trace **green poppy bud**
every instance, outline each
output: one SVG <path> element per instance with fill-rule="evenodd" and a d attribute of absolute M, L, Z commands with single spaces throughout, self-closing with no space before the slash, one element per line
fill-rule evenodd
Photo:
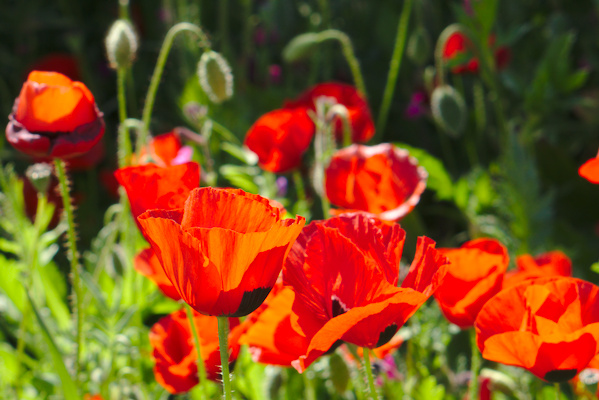
<path fill-rule="evenodd" d="M 346 392 L 350 379 L 350 373 L 348 368 L 345 362 L 339 354 L 333 353 L 328 357 L 329 364 L 329 368 L 330 378 L 333 385 L 338 393 L 342 394 Z"/>
<path fill-rule="evenodd" d="M 432 55 L 431 41 L 429 36 L 426 30 L 421 26 L 420 26 L 409 36 L 406 52 L 408 57 L 416 64 L 420 66 L 424 65 Z"/>
<path fill-rule="evenodd" d="M 53 169 L 51 165 L 46 163 L 37 163 L 28 167 L 25 173 L 30 182 L 37 192 L 45 194 L 48 190 L 50 182 Z"/>
<path fill-rule="evenodd" d="M 318 44 L 323 40 L 318 33 L 305 33 L 297 36 L 291 40 L 283 50 L 282 55 L 284 60 L 289 63 L 304 59 L 314 52 Z"/>
<path fill-rule="evenodd" d="M 105 39 L 105 44 L 110 67 L 114 69 L 130 67 L 135 58 L 138 47 L 138 41 L 137 36 L 133 29 L 132 25 L 128 21 L 120 19 L 114 22 L 109 31 Z"/>
<path fill-rule="evenodd" d="M 444 85 L 436 88 L 433 92 L 431 98 L 431 110 L 434 118 L 438 125 L 445 131 L 452 136 L 456 137 L 461 134 L 465 126 L 467 112 L 465 103 L 461 95 L 452 87 L 448 85 Z"/>
<path fill-rule="evenodd" d="M 218 104 L 230 98 L 233 94 L 233 77 L 231 69 L 228 63 L 223 56 L 216 52 L 209 50 L 204 53 L 201 57 L 198 66 L 198 74 L 200 85 L 211 101 Z"/>

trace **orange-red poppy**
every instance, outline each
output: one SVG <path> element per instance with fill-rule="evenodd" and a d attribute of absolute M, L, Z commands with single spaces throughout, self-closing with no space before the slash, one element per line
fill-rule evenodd
<path fill-rule="evenodd" d="M 293 286 L 295 294 L 291 324 L 311 339 L 307 352 L 291 364 L 300 372 L 342 340 L 362 347 L 375 348 L 386 344 L 414 312 L 429 298 L 441 281 L 445 272 L 446 259 L 434 247 L 434 241 L 425 237 L 419 237 L 415 258 L 401 286 L 397 287 L 399 271 L 399 261 L 406 233 L 396 224 L 391 225 L 361 214 L 354 214 L 311 223 L 303 230 L 288 256 L 283 273 L 284 284 Z"/>
<path fill-rule="evenodd" d="M 448 61 L 463 57 L 472 53 L 472 46 L 466 36 L 460 32 L 455 32 L 447 40 L 443 49 L 443 58 Z M 498 70 L 504 69 L 509 63 L 511 57 L 511 53 L 508 47 L 502 46 L 495 48 L 495 36 L 491 35 L 489 38 L 489 44 L 494 50 L 495 63 Z M 479 69 L 479 60 L 475 57 L 470 57 L 466 62 L 460 65 L 453 66 L 451 69 L 452 72 L 457 74 L 462 73 L 478 73 Z"/>
<path fill-rule="evenodd" d="M 290 367 L 292 362 L 304 354 L 308 347 L 310 341 L 303 334 L 292 326 L 291 321 L 292 312 L 291 308 L 296 294 L 291 287 L 277 284 L 262 306 L 249 316 L 247 320 L 243 323 L 247 328 L 238 343 L 248 345 L 254 362 Z"/>
<path fill-rule="evenodd" d="M 181 298 L 163 269 L 158 258 L 151 247 L 149 248 L 145 248 L 136 255 L 133 262 L 135 270 L 154 282 L 164 295 L 176 301 L 180 300 Z"/>
<path fill-rule="evenodd" d="M 298 167 L 301 163 L 301 158 L 309 146 L 315 131 L 315 127 L 305 108 L 285 109 L 273 110 L 265 114 L 257 120 L 247 132 L 244 144 L 257 155 L 261 168 L 276 173 L 285 172 Z"/>
<path fill-rule="evenodd" d="M 181 164 L 191 161 L 193 151 L 192 147 L 184 146 L 175 130 L 167 133 L 155 136 L 151 139 L 146 147 L 142 148 L 139 157 L 132 162 L 133 165 L 140 164 L 152 163 L 162 167 Z"/>
<path fill-rule="evenodd" d="M 6 130 L 7 140 L 18 150 L 35 157 L 69 158 L 86 153 L 101 139 L 105 127 L 103 118 L 95 103 L 94 97 L 86 86 L 80 82 L 72 81 L 64 75 L 54 72 L 33 71 L 29 75 L 13 107 Z"/>
<path fill-rule="evenodd" d="M 394 221 L 400 219 L 412 210 L 419 201 L 422 193 L 426 187 L 427 174 L 405 150 L 397 148 L 390 144 L 385 143 L 373 146 L 368 146 L 355 144 L 337 151 L 333 156 L 325 172 L 325 179 L 326 195 L 331 203 L 341 208 L 341 210 L 331 210 L 335 214 L 352 211 L 363 211 L 383 220 Z"/>
<path fill-rule="evenodd" d="M 482 238 L 467 242 L 459 248 L 453 249 L 438 249 L 441 253 L 449 259 L 450 263 L 444 280 L 437 290 L 434 295 L 445 317 L 452 323 L 463 329 L 473 326 L 477 316 L 484 304 L 492 297 L 501 290 L 504 275 L 509 263 L 509 256 L 506 248 L 498 240 Z"/>
<path fill-rule="evenodd" d="M 492 361 L 524 368 L 543 380 L 557 382 L 570 380 L 586 367 L 599 351 L 599 288 L 589 282 L 569 277 L 549 277 L 527 281 L 499 292 L 485 304 L 479 314 L 475 324 L 478 346 L 484 358 Z"/>
<path fill-rule="evenodd" d="M 561 251 L 551 251 L 540 255 L 536 257 L 529 255 L 524 255 L 517 257 L 516 261 L 517 269 L 506 272 L 503 282 L 503 289 L 513 286 L 525 280 L 541 277 L 552 276 L 572 276 L 572 264 L 570 259 Z"/>
<path fill-rule="evenodd" d="M 197 354 L 193 336 L 186 311 L 182 309 L 171 314 L 159 320 L 151 329 L 149 335 L 150 343 L 153 348 L 153 357 L 155 362 L 154 373 L 157 382 L 172 394 L 187 392 L 198 383 L 197 366 Z M 204 315 L 194 312 L 194 321 L 200 344 L 200 351 L 208 379 L 215 381 L 220 381 L 221 375 L 221 367 L 218 335 L 217 318 Z M 229 354 L 229 364 L 234 363 L 239 352 L 238 335 L 239 320 L 235 318 L 229 318 L 230 331 L 228 340 Z"/>
<path fill-rule="evenodd" d="M 335 103 L 341 104 L 347 108 L 352 132 L 352 142 L 366 142 L 371 139 L 375 132 L 375 128 L 367 101 L 365 99 L 361 93 L 357 91 L 355 87 L 347 84 L 329 82 L 318 84 L 303 93 L 295 100 L 285 102 L 285 108 L 306 108 L 311 110 L 315 110 L 315 100 L 320 97 L 329 97 L 333 99 Z M 338 141 L 341 141 L 343 137 L 343 128 L 342 121 L 336 121 L 334 133 Z"/>
<path fill-rule="evenodd" d="M 172 209 L 182 207 L 191 190 L 199 186 L 200 178 L 200 167 L 195 161 L 167 167 L 160 167 L 153 164 L 125 167 L 117 170 L 114 175 L 118 181 L 126 190 L 131 207 L 131 211 L 135 219 L 145 211 L 151 209 Z"/>
<path fill-rule="evenodd" d="M 305 219 L 299 216 L 294 219 L 282 219 L 278 208 L 271 206 L 268 199 L 239 190 L 230 190 L 207 187 L 194 189 L 190 194 L 183 209 L 170 210 L 152 209 L 138 217 L 142 231 L 156 253 L 167 275 L 183 300 L 197 311 L 208 315 L 221 316 L 244 316 L 255 310 L 265 299 L 274 286 L 288 252 L 304 225 Z"/>
<path fill-rule="evenodd" d="M 595 184 L 599 184 L 599 153 L 598 156 L 587 161 L 579 168 L 578 172 L 580 176 L 586 179 L 590 182 Z"/>

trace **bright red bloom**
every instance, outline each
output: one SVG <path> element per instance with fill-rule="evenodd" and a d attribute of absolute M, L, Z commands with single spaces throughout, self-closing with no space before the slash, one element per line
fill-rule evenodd
<path fill-rule="evenodd" d="M 142 231 L 156 253 L 167 275 L 183 300 L 197 311 L 205 314 L 219 316 L 244 316 L 255 310 L 264 300 L 274 286 L 288 252 L 304 225 L 305 219 L 299 216 L 294 219 L 282 219 L 278 208 L 271 206 L 268 199 L 238 190 L 218 189 L 207 187 L 195 189 L 190 193 L 183 209 L 169 210 L 156 209 L 147 211 L 138 218 Z"/>
<path fill-rule="evenodd" d="M 83 83 L 72 81 L 64 75 L 53 72 L 32 71 L 30 74 L 13 106 L 13 111 L 10 115 L 6 131 L 7 140 L 18 150 L 35 157 L 69 158 L 86 153 L 101 139 L 105 127 L 101 112 L 97 108 L 92 94 Z"/>
<path fill-rule="evenodd" d="M 452 323 L 463 329 L 473 326 L 477 316 L 484 304 L 492 297 L 501 290 L 504 275 L 509 263 L 509 256 L 506 248 L 499 241 L 492 239 L 478 239 L 467 242 L 458 249 L 438 249 L 441 253 L 449 259 L 450 263 L 444 280 L 437 290 L 434 295 L 445 317 Z"/>
<path fill-rule="evenodd" d="M 513 286 L 525 280 L 542 277 L 555 276 L 572 276 L 572 265 L 571 261 L 565 254 L 560 251 L 553 251 L 545 253 L 533 258 L 531 255 L 524 255 L 517 257 L 516 261 L 517 269 L 506 272 L 503 282 L 503 289 Z"/>
<path fill-rule="evenodd" d="M 172 394 L 187 392 L 192 389 L 198 383 L 197 368 L 197 354 L 192 333 L 186 312 L 183 308 L 159 320 L 151 329 L 149 335 L 155 363 L 154 372 L 157 382 Z M 221 367 L 218 335 L 217 318 L 200 314 L 194 312 L 194 321 L 199 338 L 201 355 L 204 363 L 208 379 L 219 382 L 221 378 Z M 228 343 L 229 349 L 229 364 L 234 363 L 239 352 L 238 331 L 239 320 L 235 318 L 229 318 L 230 331 Z"/>
<path fill-rule="evenodd" d="M 310 340 L 292 326 L 291 321 L 292 313 L 291 309 L 295 296 L 293 288 L 280 285 L 276 286 L 261 307 L 249 316 L 243 325 L 247 325 L 247 329 L 240 339 L 239 344 L 248 344 L 253 361 L 262 363 L 290 367 L 291 363 L 305 353 L 308 347 Z"/>
<path fill-rule="evenodd" d="M 342 210 L 332 210 L 336 214 L 352 211 L 364 211 L 375 217 L 385 220 L 392 221 L 400 219 L 412 210 L 419 201 L 420 197 L 426 186 L 427 173 L 423 168 L 418 166 L 415 159 L 411 158 L 406 150 L 397 148 L 390 144 L 384 143 L 375 146 L 353 145 L 338 151 L 332 157 L 329 165 L 325 171 L 325 180 L 326 194 L 331 203 L 342 208 Z"/>
<path fill-rule="evenodd" d="M 182 207 L 191 191 L 199 186 L 200 178 L 200 166 L 194 162 L 189 162 L 184 164 L 167 167 L 160 167 L 153 164 L 125 167 L 116 171 L 115 176 L 118 181 L 126 190 L 131 206 L 131 211 L 137 223 L 137 217 L 147 210 L 152 209 L 172 209 Z"/>
<path fill-rule="evenodd" d="M 169 297 L 174 300 L 177 301 L 181 299 L 177 291 L 165 273 L 158 258 L 152 248 L 145 248 L 136 255 L 134 259 L 134 269 L 154 282 L 165 296 Z"/>
<path fill-rule="evenodd" d="M 396 224 L 387 224 L 364 215 L 354 214 L 311 223 L 302 232 L 287 259 L 283 274 L 284 284 L 292 286 L 296 294 L 293 304 L 292 326 L 311 339 L 307 352 L 292 364 L 300 372 L 341 340 L 364 347 L 375 348 L 387 343 L 404 323 L 432 294 L 444 276 L 446 260 L 434 247 L 434 241 L 424 237 L 419 238 L 415 258 L 401 286 L 397 287 L 399 271 L 399 263 L 406 233 Z"/>
<path fill-rule="evenodd" d="M 550 277 L 528 281 L 501 291 L 486 303 L 480 312 L 475 324 L 478 346 L 484 358 L 493 361 L 525 368 L 538 377 L 551 382 L 558 382 L 570 380 L 586 367 L 599 351 L 599 288 L 591 283 L 568 277 Z"/>
<path fill-rule="evenodd" d="M 258 156 L 260 166 L 265 170 L 277 173 L 289 171 L 299 166 L 304 152 L 308 149 L 315 131 L 315 126 L 304 108 L 285 109 L 273 110 L 259 118 L 252 126 L 246 134 L 245 145 Z"/>
<path fill-rule="evenodd" d="M 586 179 L 590 182 L 595 184 L 599 184 L 599 153 L 598 156 L 587 161 L 579 168 L 578 172 L 580 176 Z"/>
<path fill-rule="evenodd" d="M 181 164 L 191 161 L 193 150 L 187 146 L 183 146 L 180 138 L 176 131 L 172 131 L 167 133 L 156 136 L 152 138 L 147 146 L 142 149 L 138 160 L 133 160 L 132 165 L 151 163 L 164 167 Z"/>
<path fill-rule="evenodd" d="M 320 83 L 300 95 L 298 99 L 286 102 L 285 108 L 306 108 L 311 110 L 315 110 L 315 100 L 320 97 L 330 97 L 334 99 L 336 103 L 343 105 L 347 108 L 352 131 L 352 142 L 366 142 L 371 139 L 375 132 L 375 128 L 368 104 L 363 95 L 356 90 L 356 88 L 350 85 L 338 83 Z M 343 128 L 342 121 L 338 120 L 335 126 L 335 136 L 338 141 L 343 140 Z"/>
<path fill-rule="evenodd" d="M 448 39 L 443 50 L 443 60 L 450 61 L 456 58 L 464 56 L 466 54 L 470 55 L 472 52 L 472 46 L 469 42 L 467 37 L 460 32 L 454 32 Z M 506 68 L 511 58 L 511 54 L 510 49 L 504 46 L 497 47 L 494 52 L 496 67 L 500 70 Z M 471 57 L 464 64 L 455 66 L 451 68 L 452 72 L 457 74 L 462 73 L 471 73 L 476 74 L 479 70 L 479 60 L 475 57 Z M 494 47 L 495 39 L 494 35 L 489 37 L 489 45 Z"/>

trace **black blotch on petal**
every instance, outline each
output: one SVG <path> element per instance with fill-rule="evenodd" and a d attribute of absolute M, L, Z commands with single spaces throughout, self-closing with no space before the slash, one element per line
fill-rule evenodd
<path fill-rule="evenodd" d="M 545 380 L 551 382 L 565 382 L 570 380 L 574 378 L 577 373 L 577 369 L 571 369 L 561 370 L 553 370 L 546 373 L 544 377 Z"/>
<path fill-rule="evenodd" d="M 251 291 L 244 292 L 240 305 L 236 312 L 232 313 L 229 317 L 240 317 L 245 316 L 256 310 L 265 300 L 268 295 L 272 289 L 272 287 L 264 287 L 262 288 L 258 288 Z"/>
<path fill-rule="evenodd" d="M 395 324 L 391 324 L 380 333 L 378 342 L 375 346 L 375 348 L 383 345 L 390 341 L 391 339 L 395 334 L 398 331 L 399 327 Z"/>

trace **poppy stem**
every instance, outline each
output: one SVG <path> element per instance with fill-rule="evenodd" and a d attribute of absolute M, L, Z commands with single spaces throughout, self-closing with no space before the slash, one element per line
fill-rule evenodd
<path fill-rule="evenodd" d="M 561 400 L 561 390 L 559 381 L 554 383 L 555 391 L 555 396 L 556 400 Z"/>
<path fill-rule="evenodd" d="M 379 137 L 374 139 L 377 144 L 384 131 L 388 117 L 388 114 L 393 97 L 399 71 L 402 61 L 407 39 L 407 35 L 413 0 L 405 0 L 398 25 L 394 49 L 390 63 L 387 79 L 377 121 L 376 135 Z"/>
<path fill-rule="evenodd" d="M 340 42 L 342 48 L 342 52 L 348 64 L 352 74 L 355 85 L 358 91 L 367 99 L 367 94 L 366 89 L 358 60 L 355 55 L 352 43 L 348 35 L 338 30 L 330 29 L 321 32 L 319 35 L 324 39 L 335 39 Z"/>
<path fill-rule="evenodd" d="M 145 143 L 148 134 L 152 111 L 159 84 L 163 73 L 167 58 L 175 38 L 181 32 L 187 31 L 194 33 L 199 39 L 199 46 L 205 49 L 210 49 L 210 42 L 201 28 L 193 24 L 185 22 L 181 22 L 170 28 L 162 45 L 155 67 L 145 99 L 144 108 L 142 114 L 142 119 L 144 128 L 140 133 L 138 137 L 136 146 L 137 152 L 141 149 Z"/>
<path fill-rule="evenodd" d="M 196 326 L 194 322 L 193 311 L 189 304 L 185 303 L 186 311 L 192 334 L 194 339 L 194 343 L 197 355 L 197 364 L 198 370 L 197 372 L 199 381 L 201 397 L 203 399 L 207 399 L 208 397 L 206 393 L 205 383 L 207 378 L 206 375 L 205 365 L 201 354 L 201 350 L 200 341 Z"/>
<path fill-rule="evenodd" d="M 67 224 L 68 256 L 70 263 L 71 271 L 70 275 L 73 293 L 73 315 L 75 319 L 76 326 L 75 347 L 74 380 L 77 387 L 79 384 L 79 378 L 80 360 L 82 332 L 83 312 L 81 305 L 81 288 L 77 246 L 73 207 L 71 202 L 69 184 L 64 161 L 57 158 L 55 161 L 55 170 L 59 183 L 59 187 L 62 199 L 65 219 Z"/>
<path fill-rule="evenodd" d="M 222 377 L 223 383 L 223 399 L 228 400 L 232 400 L 231 389 L 231 382 L 229 372 L 229 363 L 228 340 L 228 317 L 217 317 L 218 321 L 218 330 L 219 342 L 221 361 Z"/>
<path fill-rule="evenodd" d="M 378 399 L 378 395 L 374 383 L 374 381 L 370 359 L 370 351 L 367 347 L 363 347 L 364 367 L 366 374 L 369 386 L 370 398 L 374 400 Z"/>
<path fill-rule="evenodd" d="M 306 370 L 302 375 L 303 380 L 305 389 L 304 395 L 307 400 L 315 400 L 317 399 L 315 391 L 314 382 L 314 372 L 311 370 Z"/>
<path fill-rule="evenodd" d="M 131 142 L 129 134 L 129 130 L 127 126 L 124 126 L 118 130 L 118 163 L 120 168 L 127 166 L 130 161 L 130 157 L 132 153 Z M 125 86 L 126 82 L 127 68 L 117 68 L 117 92 L 119 112 L 119 118 L 120 124 L 123 124 L 127 119 L 126 88 Z"/>
<path fill-rule="evenodd" d="M 479 350 L 477 346 L 476 339 L 476 332 L 473 327 L 470 330 L 471 354 L 471 375 L 469 389 L 469 398 L 474 400 L 478 399 L 478 377 L 481 364 L 481 359 Z"/>

